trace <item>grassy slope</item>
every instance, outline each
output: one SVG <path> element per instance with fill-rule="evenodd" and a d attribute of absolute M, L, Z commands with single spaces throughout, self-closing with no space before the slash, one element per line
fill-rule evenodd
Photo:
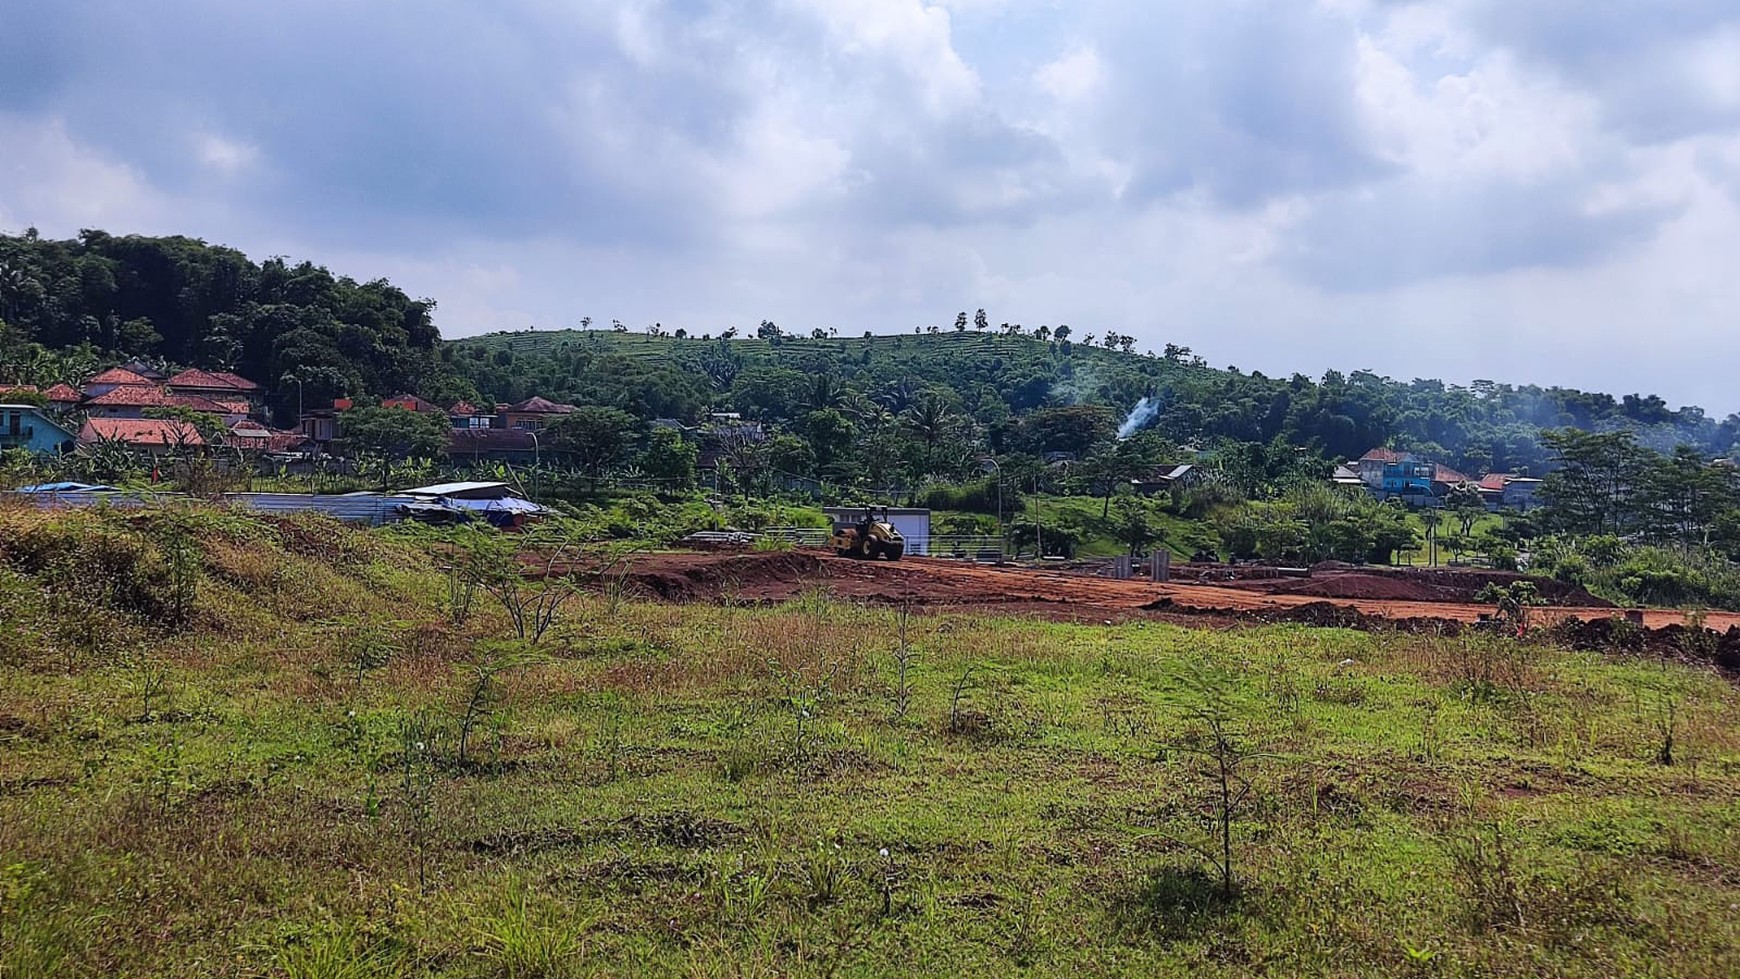
<path fill-rule="evenodd" d="M 679 607 L 582 597 L 570 603 L 533 664 L 508 674 L 476 741 L 478 765 L 415 765 L 406 791 L 402 724 L 417 717 L 432 727 L 411 735 L 447 760 L 467 693 L 464 664 L 487 654 L 507 626 L 486 598 L 464 627 L 442 620 L 443 582 L 411 546 L 377 536 L 280 534 L 248 521 L 206 521 L 195 628 L 148 644 L 137 625 L 74 586 L 49 592 L 55 609 L 85 608 L 100 629 L 43 613 L 43 579 L 0 572 L 0 974 L 271 975 L 980 975 L 1024 969 L 1036 974 L 1733 976 L 1740 967 L 1740 804 L 1739 696 L 1722 678 L 1652 662 L 1616 662 L 1556 650 L 1293 628 L 1204 631 L 1154 624 L 1096 628 L 949 616 L 913 620 L 912 709 L 892 721 L 898 624 L 890 613 L 815 598 L 775 609 Z M 1240 737 L 1275 754 L 1257 766 L 1253 806 L 1238 823 L 1236 859 L 1248 886 L 1232 907 L 1207 900 L 1178 837 L 1198 842 L 1212 796 L 1190 755 L 1160 747 L 1189 740 L 1178 672 L 1207 665 L 1231 669 Z M 0 512 L 0 566 L 49 538 L 90 548 L 135 532 L 118 521 Z M 143 651 L 169 671 L 151 723 L 139 723 Z M 1677 764 L 1652 763 L 1671 701 Z M 382 664 L 356 680 L 356 651 L 374 650 Z M 970 666 L 970 679 L 949 732 L 954 685 Z M 422 777 L 431 779 L 427 819 L 417 817 Z"/>

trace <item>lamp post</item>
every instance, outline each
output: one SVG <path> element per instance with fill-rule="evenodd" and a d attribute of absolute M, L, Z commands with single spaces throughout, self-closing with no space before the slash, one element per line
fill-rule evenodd
<path fill-rule="evenodd" d="M 281 377 L 281 382 L 286 381 L 290 381 L 296 383 L 298 387 L 298 410 L 297 414 L 298 428 L 300 429 L 302 425 L 302 419 L 305 408 L 303 394 L 304 390 L 303 386 L 303 382 L 300 377 L 288 374 Z"/>
<path fill-rule="evenodd" d="M 1003 493 L 1000 467 L 994 457 L 988 456 L 980 461 L 995 473 L 997 488 L 997 520 L 999 543 L 998 560 L 1003 560 L 1007 543 L 1003 512 Z"/>

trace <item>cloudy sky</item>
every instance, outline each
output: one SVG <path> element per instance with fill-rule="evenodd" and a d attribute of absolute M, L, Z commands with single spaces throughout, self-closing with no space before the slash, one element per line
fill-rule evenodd
<path fill-rule="evenodd" d="M 1215 363 L 1274 373 L 1366 368 L 1392 375 L 1560 383 L 1740 411 L 1731 367 L 1740 359 L 1740 7 L 1731 0 L 992 0 L 160 0 L 0 1 L 0 230 L 186 233 L 254 253 L 307 257 L 359 278 L 387 277 L 436 301 L 446 335 L 613 319 L 707 332 L 770 318 L 789 328 L 906 331 L 984 306 L 993 320 L 1131 333 L 1146 347 L 1184 343 Z"/>

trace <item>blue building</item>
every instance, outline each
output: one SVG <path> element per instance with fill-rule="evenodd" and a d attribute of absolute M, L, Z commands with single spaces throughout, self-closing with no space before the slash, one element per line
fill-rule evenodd
<path fill-rule="evenodd" d="M 76 442 L 76 435 L 32 405 L 0 404 L 0 450 L 22 448 L 35 454 L 58 454 L 71 451 Z"/>

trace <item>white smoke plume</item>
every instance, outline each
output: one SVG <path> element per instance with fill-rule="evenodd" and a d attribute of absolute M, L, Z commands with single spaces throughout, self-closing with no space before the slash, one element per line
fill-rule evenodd
<path fill-rule="evenodd" d="M 1148 425 L 1158 413 L 1160 406 L 1158 401 L 1144 396 L 1137 403 L 1117 431 L 1117 439 L 1121 441 L 1130 437 Z"/>

